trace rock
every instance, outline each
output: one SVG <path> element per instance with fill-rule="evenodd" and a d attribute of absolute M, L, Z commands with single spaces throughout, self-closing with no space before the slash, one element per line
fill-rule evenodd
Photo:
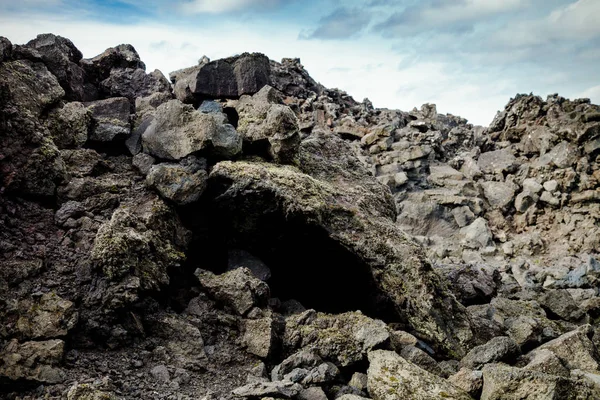
<path fill-rule="evenodd" d="M 562 141 L 551 149 L 549 152 L 540 157 L 538 164 L 543 165 L 551 164 L 559 168 L 566 168 L 571 166 L 576 163 L 579 155 L 578 152 L 577 147 L 565 141 Z"/>
<path fill-rule="evenodd" d="M 418 342 L 418 339 L 409 333 L 402 331 L 391 331 L 390 334 L 391 343 L 392 347 L 396 352 L 400 353 L 404 347 L 409 346 L 416 346 Z"/>
<path fill-rule="evenodd" d="M 178 99 L 184 102 L 189 102 L 195 99 L 237 98 L 245 94 L 254 94 L 270 82 L 270 65 L 267 57 L 259 53 L 244 53 L 242 55 L 210 62 L 179 72 L 176 77 L 175 88 L 175 93 Z"/>
<path fill-rule="evenodd" d="M 506 207 L 511 204 L 514 198 L 515 191 L 512 185 L 506 183 L 500 182 L 485 182 L 481 184 L 483 188 L 484 195 L 487 200 L 492 208 L 498 208 L 502 209 Z"/>
<path fill-rule="evenodd" d="M 406 360 L 435 375 L 441 376 L 442 372 L 436 361 L 424 351 L 414 346 L 408 345 L 401 350 L 400 355 Z"/>
<path fill-rule="evenodd" d="M 351 381 L 350 379 L 349 386 L 350 386 L 362 392 L 366 393 L 367 389 L 368 380 L 368 376 L 366 374 L 358 372 L 355 372 L 352 376 Z"/>
<path fill-rule="evenodd" d="M 45 65 L 39 62 L 33 62 L 26 60 L 17 60 L 0 64 L 0 81 L 7 85 L 10 89 L 11 101 L 21 110 L 27 110 L 37 117 L 54 105 L 66 94 L 55 77 L 48 70 Z"/>
<path fill-rule="evenodd" d="M 430 171 L 429 177 L 427 179 L 431 182 L 439 186 L 445 186 L 447 180 L 464 180 L 464 175 L 460 172 L 449 166 L 445 165 L 441 165 L 437 166 L 432 165 L 429 167 Z"/>
<path fill-rule="evenodd" d="M 556 207 L 560 205 L 560 199 L 557 198 L 553 196 L 550 192 L 546 191 L 543 191 L 540 197 L 540 201 Z"/>
<path fill-rule="evenodd" d="M 523 192 L 526 193 L 534 194 L 538 194 L 543 190 L 543 186 L 533 178 L 528 178 L 524 180 L 523 185 Z"/>
<path fill-rule="evenodd" d="M 284 345 L 288 352 L 300 348 L 307 350 L 316 351 L 318 355 L 324 359 L 333 361 L 337 365 L 341 367 L 352 365 L 362 360 L 369 351 L 389 341 L 389 334 L 387 326 L 382 321 L 370 319 L 359 312 L 352 312 L 335 315 L 316 313 L 312 309 L 303 313 L 291 316 L 286 319 Z"/>
<path fill-rule="evenodd" d="M 551 351 L 547 349 L 538 349 L 522 357 L 519 364 L 524 364 L 523 368 L 524 370 L 541 372 L 547 374 L 568 377 L 570 376 L 570 371 L 565 367 L 557 356 Z"/>
<path fill-rule="evenodd" d="M 533 351 L 534 353 L 541 350 L 549 350 L 557 356 L 566 368 L 571 370 L 576 369 L 587 371 L 597 371 L 599 368 L 597 349 L 587 335 L 590 325 L 585 325 L 576 330 L 567 333 L 551 341 L 544 344 Z"/>
<path fill-rule="evenodd" d="M 57 79 L 61 86 L 65 91 L 65 96 L 68 100 L 81 101 L 85 99 L 84 86 L 84 71 L 78 64 L 82 57 L 81 53 L 70 40 L 62 37 L 51 34 L 41 34 L 34 39 L 28 42 L 26 46 L 34 49 L 40 54 L 43 61 L 50 71 Z"/>
<path fill-rule="evenodd" d="M 63 357 L 65 343 L 62 340 L 34 341 L 19 343 L 15 338 L 6 344 L 0 353 L 0 360 L 3 362 L 0 365 L 0 376 L 13 380 L 23 379 L 52 384 L 62 382 L 65 377 L 65 373 L 59 367 Z"/>
<path fill-rule="evenodd" d="M 455 386 L 461 389 L 476 399 L 480 395 L 483 385 L 483 375 L 482 371 L 474 371 L 463 367 L 455 374 L 448 378 L 448 381 Z"/>
<path fill-rule="evenodd" d="M 286 375 L 295 370 L 300 368 L 309 371 L 317 367 L 323 363 L 323 359 L 313 350 L 301 350 L 286 358 L 283 362 L 273 368 L 271 372 L 271 381 L 282 381 Z"/>
<path fill-rule="evenodd" d="M 528 371 L 500 364 L 488 364 L 483 369 L 483 377 L 484 381 L 481 399 L 485 400 L 516 399 L 520 398 L 524 399 L 541 400 L 556 398 L 565 399 L 577 399 L 594 398 L 597 394 L 590 388 L 584 384 L 560 377 L 554 376 L 532 371 Z"/>
<path fill-rule="evenodd" d="M 71 301 L 65 300 L 53 293 L 46 293 L 34 299 L 20 301 L 19 308 L 21 317 L 17 320 L 17 329 L 21 338 L 26 339 L 47 339 L 65 336 L 76 324 L 78 320 L 78 314 L 74 305 Z"/>
<path fill-rule="evenodd" d="M 371 397 L 376 400 L 407 398 L 432 399 L 444 398 L 451 399 L 472 399 L 468 394 L 445 380 L 426 371 L 405 360 L 394 352 L 379 350 L 369 353 L 368 390 Z"/>
<path fill-rule="evenodd" d="M 154 118 L 142 135 L 142 144 L 145 152 L 159 158 L 171 160 L 178 160 L 198 151 L 207 149 L 214 145 L 214 155 L 228 158 L 236 155 L 241 151 L 242 145 L 241 138 L 231 125 L 223 124 L 222 118 L 213 114 L 207 114 L 198 112 L 189 105 L 185 105 L 177 100 L 172 100 L 159 106 L 156 110 Z"/>
<path fill-rule="evenodd" d="M 274 396 L 278 398 L 292 398 L 298 395 L 303 390 L 302 386 L 296 383 L 287 381 L 280 381 L 276 382 L 257 382 L 251 383 L 233 390 L 233 394 L 238 397 L 255 398 L 257 397 L 262 398 L 269 396 Z"/>
<path fill-rule="evenodd" d="M 91 253 L 91 259 L 94 264 L 101 268 L 105 276 L 111 280 L 118 281 L 131 274 L 139 278 L 142 289 L 148 289 L 159 290 L 161 286 L 169 283 L 168 268 L 177 267 L 186 259 L 183 251 L 187 245 L 187 233 L 183 230 L 177 217 L 167 205 L 157 198 L 152 198 L 138 204 L 127 207 L 122 207 L 114 211 L 110 220 L 102 225 L 98 230 Z"/>
<path fill-rule="evenodd" d="M 446 278 L 450 285 L 450 287 L 457 299 L 464 305 L 479 304 L 489 302 L 496 295 L 500 285 L 500 274 L 497 270 L 488 268 L 482 265 L 473 264 L 455 265 L 454 264 L 446 265 L 436 265 L 436 271 Z"/>
<path fill-rule="evenodd" d="M 352 394 L 345 394 L 341 396 L 336 398 L 336 400 L 370 400 L 368 398 Z"/>
<path fill-rule="evenodd" d="M 108 77 L 100 82 L 100 93 L 106 97 L 127 97 L 131 103 L 135 102 L 138 97 L 144 97 L 159 93 L 163 93 L 170 95 L 171 89 L 171 85 L 165 76 L 158 69 L 146 75 L 145 69 L 139 68 L 135 69 L 129 68 L 113 69 Z"/>
<path fill-rule="evenodd" d="M 491 231 L 488 226 L 488 222 L 483 218 L 479 216 L 474 222 L 460 230 L 460 234 L 464 237 L 467 242 L 471 243 L 475 246 L 482 248 L 488 246 L 492 241 L 492 235 Z"/>
<path fill-rule="evenodd" d="M 532 194 L 528 192 L 523 192 L 519 194 L 515 197 L 514 205 L 516 210 L 521 213 L 525 213 L 528 209 L 536 203 L 539 198 L 537 195 Z"/>
<path fill-rule="evenodd" d="M 298 400 L 327 400 L 327 397 L 324 391 L 319 387 L 311 387 L 301 391 L 297 396 Z"/>
<path fill-rule="evenodd" d="M 146 179 L 146 183 L 150 186 L 155 188 L 163 198 L 174 202 L 179 205 L 189 204 L 197 201 L 203 193 L 206 188 L 208 175 L 206 171 L 206 164 L 204 160 L 199 160 L 192 156 L 182 159 L 179 164 L 163 163 L 152 166 L 148 172 Z"/>
<path fill-rule="evenodd" d="M 0 63 L 1 63 L 10 59 L 12 55 L 12 43 L 5 37 L 1 37 L 0 35 Z"/>
<path fill-rule="evenodd" d="M 461 361 L 461 366 L 471 369 L 477 369 L 486 364 L 503 361 L 508 361 L 516 359 L 520 352 L 520 349 L 513 339 L 506 337 L 496 337 L 485 344 L 473 348 Z"/>
<path fill-rule="evenodd" d="M 539 303 L 547 312 L 557 316 L 563 320 L 575 322 L 581 319 L 584 315 L 584 311 L 579 308 L 567 290 L 562 289 L 560 290 L 551 290 L 545 291 L 543 295 L 538 298 Z"/>
<path fill-rule="evenodd" d="M 299 123 L 295 114 L 288 106 L 278 103 L 279 99 L 278 94 L 274 94 L 275 90 L 269 86 L 264 86 L 258 93 L 251 97 L 243 96 L 236 108 L 239 115 L 238 129 L 247 144 L 254 145 L 264 142 L 268 142 L 269 153 L 277 162 L 288 163 L 295 157 L 300 141 Z"/>
<path fill-rule="evenodd" d="M 467 205 L 462 207 L 457 207 L 452 210 L 452 214 L 458 226 L 462 228 L 472 223 L 475 219 L 475 215 Z"/>
<path fill-rule="evenodd" d="M 314 368 L 309 371 L 303 379 L 301 383 L 305 386 L 319 384 L 324 384 L 331 383 L 338 379 L 340 375 L 340 371 L 333 363 L 329 362 L 325 362 Z"/>
<path fill-rule="evenodd" d="M 126 98 L 120 97 L 103 100 L 99 100 L 86 104 L 92 116 L 92 127 L 88 138 L 93 141 L 104 142 L 108 142 L 116 140 L 124 140 L 129 137 L 131 132 L 130 115 L 130 109 L 129 102 Z"/>
<path fill-rule="evenodd" d="M 488 174 L 500 174 L 505 171 L 511 171 L 514 167 L 517 161 L 513 154 L 510 151 L 510 149 L 504 149 L 482 153 L 479 157 L 477 164 L 481 171 Z"/>
<path fill-rule="evenodd" d="M 68 201 L 62 205 L 60 209 L 56 212 L 55 216 L 55 220 L 57 225 L 64 225 L 70 217 L 76 219 L 84 215 L 86 211 L 85 207 L 82 203 L 74 201 Z"/>
<path fill-rule="evenodd" d="M 145 153 L 139 153 L 133 157 L 132 161 L 132 165 L 138 169 L 142 175 L 148 175 L 152 167 L 156 161 L 155 158 Z"/>
<path fill-rule="evenodd" d="M 275 315 L 268 315 L 266 317 L 254 320 L 250 319 L 245 321 L 245 331 L 243 341 L 246 346 L 248 352 L 262 358 L 267 358 L 273 355 L 280 350 L 281 344 L 281 335 L 284 328 L 284 323 Z"/>
<path fill-rule="evenodd" d="M 230 307 L 239 315 L 244 315 L 254 307 L 263 307 L 267 304 L 270 293 L 267 285 L 253 276 L 250 270 L 246 268 L 238 268 L 220 275 L 215 275 L 208 271 L 196 270 L 195 274 L 203 288 L 213 297 L 220 302 Z"/>
<path fill-rule="evenodd" d="M 93 384 L 80 384 L 76 383 L 71 387 L 67 393 L 67 400 L 119 400 L 114 394 L 95 388 Z"/>
<path fill-rule="evenodd" d="M 83 66 L 90 77 L 96 78 L 98 82 L 108 78 L 113 69 L 124 69 L 128 68 L 133 69 L 140 69 L 145 70 L 145 65 L 140 59 L 139 55 L 133 46 L 126 44 L 122 44 L 115 47 L 109 48 L 99 55 L 89 60 L 83 60 Z"/>
<path fill-rule="evenodd" d="M 169 372 L 166 366 L 164 365 L 157 365 L 150 370 L 150 374 L 155 381 L 162 384 L 166 384 L 167 383 L 171 380 Z"/>
<path fill-rule="evenodd" d="M 251 254 L 241 249 L 232 249 L 228 251 L 228 263 L 227 270 L 230 271 L 239 268 L 244 267 L 249 269 L 255 277 L 263 281 L 267 281 L 271 276 L 271 272 L 268 266 L 259 259 L 255 257 Z"/>
<path fill-rule="evenodd" d="M 48 121 L 48 125 L 50 133 L 54 142 L 59 149 L 77 149 L 82 147 L 88 139 L 88 130 L 90 127 L 92 119 L 92 114 L 89 109 L 79 102 L 70 102 L 65 104 L 62 108 L 53 110 L 49 115 Z"/>
<path fill-rule="evenodd" d="M 558 182 L 555 180 L 552 180 L 544 182 L 543 186 L 545 190 L 551 193 L 555 192 L 558 188 Z"/>

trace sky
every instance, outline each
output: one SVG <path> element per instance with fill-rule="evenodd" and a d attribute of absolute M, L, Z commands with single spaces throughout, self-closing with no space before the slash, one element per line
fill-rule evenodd
<path fill-rule="evenodd" d="M 342 89 L 359 101 L 368 98 L 379 108 L 396 108 L 407 111 L 426 103 L 437 103 L 438 112 L 459 115 L 478 125 L 488 125 L 499 110 L 518 93 L 533 93 L 543 97 L 555 93 L 570 98 L 588 97 L 596 104 L 600 103 L 600 0 L 202 0 L 0 0 L 0 34 L 17 44 L 26 43 L 40 33 L 52 33 L 70 38 L 88 59 L 117 44 L 130 43 L 136 48 L 149 71 L 159 68 L 167 77 L 169 72 L 193 65 L 205 54 L 212 60 L 245 52 L 261 52 L 278 61 L 284 57 L 298 57 L 312 77 L 326 87 Z"/>

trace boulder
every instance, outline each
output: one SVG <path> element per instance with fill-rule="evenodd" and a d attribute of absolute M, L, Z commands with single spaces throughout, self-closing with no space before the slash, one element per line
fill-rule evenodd
<path fill-rule="evenodd" d="M 89 140 L 100 142 L 107 142 L 120 140 L 123 141 L 129 137 L 131 132 L 130 113 L 130 107 L 128 99 L 123 97 L 118 97 L 86 103 L 92 117 L 92 127 L 89 134 Z"/>
<path fill-rule="evenodd" d="M 442 376 L 442 371 L 435 360 L 424 351 L 412 345 L 408 345 L 401 349 L 400 355 L 406 360 L 435 375 Z"/>
<path fill-rule="evenodd" d="M 84 71 L 78 64 L 82 58 L 82 54 L 69 39 L 47 33 L 38 35 L 35 39 L 28 42 L 26 46 L 34 49 L 40 54 L 43 61 L 50 71 L 58 80 L 61 86 L 65 91 L 65 96 L 68 100 L 81 101 L 85 100 L 84 85 L 85 76 Z"/>
<path fill-rule="evenodd" d="M 303 389 L 300 384 L 289 381 L 279 381 L 275 382 L 258 382 L 250 383 L 244 386 L 237 388 L 232 392 L 235 396 L 249 398 L 264 398 L 268 397 L 283 398 L 287 399 L 296 397 Z"/>
<path fill-rule="evenodd" d="M 65 104 L 62 108 L 56 109 L 50 112 L 48 119 L 48 127 L 53 141 L 59 149 L 77 149 L 82 147 L 88 139 L 88 133 L 92 120 L 92 112 L 83 103 L 77 102 L 70 102 Z"/>
<path fill-rule="evenodd" d="M 508 183 L 500 182 L 488 181 L 490 182 L 484 182 L 481 184 L 485 198 L 493 209 L 503 209 L 513 202 L 515 191 L 513 185 Z"/>
<path fill-rule="evenodd" d="M 486 344 L 474 347 L 461 361 L 461 366 L 471 369 L 477 369 L 486 364 L 504 361 L 509 362 L 516 359 L 516 358 L 520 353 L 520 349 L 513 339 L 505 336 L 503 337 L 496 337 L 486 343 Z"/>
<path fill-rule="evenodd" d="M 593 342 L 589 339 L 587 335 L 590 330 L 590 325 L 585 325 L 576 330 L 564 334 L 559 337 L 544 344 L 533 351 L 534 353 L 543 350 L 549 350 L 557 356 L 565 367 L 571 370 L 576 369 L 587 371 L 599 371 L 599 358 L 597 349 Z"/>
<path fill-rule="evenodd" d="M 286 375 L 299 368 L 309 371 L 317 367 L 323 363 L 323 360 L 314 349 L 303 349 L 291 355 L 285 359 L 279 364 L 275 366 L 271 372 L 271 381 L 282 381 Z"/>
<path fill-rule="evenodd" d="M 126 44 L 122 44 L 115 47 L 109 48 L 99 55 L 91 59 L 86 60 L 82 60 L 82 65 L 89 77 L 95 79 L 98 83 L 109 77 L 113 69 L 140 69 L 145 70 L 145 65 L 140 59 L 139 55 L 133 46 Z"/>
<path fill-rule="evenodd" d="M 477 164 L 481 171 L 488 174 L 501 174 L 505 171 L 511 171 L 517 162 L 515 157 L 508 148 L 504 149 L 482 153 L 479 157 Z"/>
<path fill-rule="evenodd" d="M 533 351 L 522 357 L 519 361 L 519 365 L 523 365 L 524 370 L 541 372 L 547 374 L 568 377 L 570 376 L 570 371 L 565 367 L 557 356 L 551 351 L 547 349 L 539 349 Z"/>
<path fill-rule="evenodd" d="M 461 389 L 473 397 L 477 399 L 480 394 L 483 386 L 483 375 L 482 371 L 476 371 L 468 369 L 463 367 L 455 374 L 449 377 L 448 381 L 455 386 Z"/>
<path fill-rule="evenodd" d="M 152 166 L 149 170 L 146 179 L 146 183 L 151 187 L 155 188 L 163 198 L 174 202 L 179 205 L 183 205 L 192 203 L 198 200 L 206 188 L 207 180 L 206 164 L 204 160 L 198 160 L 193 155 L 181 160 L 180 164 L 166 163 L 162 163 Z"/>
<path fill-rule="evenodd" d="M 66 395 L 66 400 L 118 400 L 118 398 L 115 394 L 102 390 L 98 389 L 94 384 L 80 384 L 76 383 L 71 387 L 70 387 Z"/>
<path fill-rule="evenodd" d="M 572 400 L 581 399 L 592 399 L 598 396 L 599 392 L 582 382 L 533 371 L 528 371 L 500 364 L 488 364 L 483 369 L 483 386 L 481 400 L 527 399 L 535 400 L 558 399 Z"/>
<path fill-rule="evenodd" d="M 158 93 L 164 93 L 170 97 L 171 93 L 171 85 L 165 76 L 158 69 L 148 74 L 141 68 L 134 69 L 130 68 L 125 68 L 121 69 L 113 69 L 108 77 L 100 82 L 100 93 L 106 97 L 127 97 L 131 102 L 135 102 L 137 98 L 149 96 Z"/>
<path fill-rule="evenodd" d="M 383 346 L 389 343 L 389 332 L 387 326 L 382 321 L 370 319 L 359 312 L 351 312 L 335 315 L 317 313 L 313 310 L 308 310 L 303 313 L 290 316 L 286 319 L 285 326 L 284 349 L 288 354 L 297 349 L 301 349 L 314 352 L 324 359 L 334 362 L 337 366 L 344 367 L 355 364 L 363 360 L 367 353 L 372 349 Z"/>
<path fill-rule="evenodd" d="M 76 324 L 78 320 L 78 314 L 73 303 L 53 293 L 45 293 L 38 297 L 33 299 L 22 300 L 18 305 L 20 317 L 17 322 L 17 329 L 21 338 L 26 339 L 47 339 L 65 336 Z"/>
<path fill-rule="evenodd" d="M 238 268 L 220 275 L 216 275 L 208 271 L 196 270 L 195 274 L 203 288 L 207 291 L 210 296 L 232 309 L 239 315 L 246 315 L 253 307 L 263 307 L 267 304 L 270 294 L 269 288 L 265 283 L 254 277 L 249 269 L 245 268 Z"/>
<path fill-rule="evenodd" d="M 1 63 L 10 59 L 12 55 L 12 43 L 5 37 L 0 36 L 0 63 Z"/>
<path fill-rule="evenodd" d="M 493 243 L 492 238 L 493 240 L 492 233 L 485 218 L 479 217 L 469 225 L 464 227 L 460 229 L 460 233 L 468 243 L 470 243 L 479 248 L 483 248 Z"/>
<path fill-rule="evenodd" d="M 15 339 L 8 341 L 0 353 L 0 376 L 13 380 L 26 380 L 52 384 L 62 382 L 65 378 L 65 374 L 63 370 L 59 368 L 64 354 L 64 341 L 56 339 L 45 341 L 33 341 L 20 343 Z"/>
<path fill-rule="evenodd" d="M 195 67 L 180 71 L 176 74 L 175 93 L 178 99 L 184 102 L 191 102 L 197 99 L 237 98 L 245 94 L 254 94 L 270 82 L 270 65 L 267 57 L 259 53 L 245 53 L 238 56 L 201 64 Z"/>
<path fill-rule="evenodd" d="M 109 280 L 120 281 L 129 276 L 134 276 L 138 278 L 142 289 L 151 290 L 159 290 L 161 286 L 169 283 L 168 268 L 178 267 L 185 259 L 184 251 L 187 246 L 188 239 L 187 234 L 175 214 L 164 202 L 157 198 L 150 198 L 137 204 L 121 207 L 114 211 L 110 220 L 101 225 L 96 236 L 91 253 L 91 260 L 103 273 Z"/>
<path fill-rule="evenodd" d="M 245 330 L 243 338 L 244 343 L 248 352 L 262 358 L 267 358 L 276 354 L 281 346 L 281 336 L 284 326 L 283 322 L 277 315 L 271 314 L 262 318 L 256 319 L 249 319 L 245 321 Z"/>
<path fill-rule="evenodd" d="M 369 353 L 368 383 L 368 391 L 373 400 L 388 400 L 404 398 L 431 400 L 443 398 L 448 399 L 461 399 L 468 400 L 472 398 L 465 392 L 442 378 L 432 374 L 407 361 L 394 352 L 378 350 Z"/>
<path fill-rule="evenodd" d="M 231 125 L 224 123 L 224 116 L 197 112 L 193 107 L 184 104 L 176 99 L 160 105 L 157 109 L 153 119 L 142 135 L 142 144 L 145 152 L 159 158 L 171 160 L 178 160 L 198 151 L 212 149 L 213 154 L 218 157 L 229 158 L 233 157 L 241 152 L 242 144 L 241 137 Z"/>

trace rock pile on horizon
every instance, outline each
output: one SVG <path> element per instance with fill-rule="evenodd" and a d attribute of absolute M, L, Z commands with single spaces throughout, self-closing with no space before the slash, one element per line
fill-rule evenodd
<path fill-rule="evenodd" d="M 340 89 L 327 89 L 312 79 L 297 58 L 275 62 L 256 52 L 213 61 L 203 57 L 197 65 L 171 73 L 168 79 L 158 70 L 149 73 L 132 45 L 118 45 L 89 60 L 67 39 L 46 33 L 21 46 L 0 37 L 0 319 L 0 397 L 10 399 L 296 399 L 300 400 L 477 399 L 600 399 L 600 134 L 600 107 L 585 99 L 570 100 L 557 96 L 516 95 L 486 128 L 472 125 L 458 116 L 438 114 L 434 104 L 407 111 L 375 109 L 368 99 L 358 102 Z"/>

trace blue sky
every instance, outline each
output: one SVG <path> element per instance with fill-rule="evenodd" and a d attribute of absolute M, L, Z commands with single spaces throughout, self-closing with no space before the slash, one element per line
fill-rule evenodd
<path fill-rule="evenodd" d="M 159 69 L 164 73 L 195 64 L 202 55 L 215 59 L 247 51 L 261 51 L 276 60 L 286 57 L 299 57 L 312 76 L 326 86 L 344 89 L 358 100 L 368 97 L 375 106 L 408 110 L 427 102 L 436 103 L 440 112 L 461 115 L 476 124 L 487 125 L 514 94 L 531 92 L 544 96 L 556 92 L 566 97 L 587 97 L 600 104 L 600 0 L 215 0 L 0 0 L 0 33 L 15 43 L 25 43 L 39 33 L 50 32 L 70 38 L 86 57 L 91 57 L 114 45 L 128 43 L 134 45 L 150 70 Z"/>

